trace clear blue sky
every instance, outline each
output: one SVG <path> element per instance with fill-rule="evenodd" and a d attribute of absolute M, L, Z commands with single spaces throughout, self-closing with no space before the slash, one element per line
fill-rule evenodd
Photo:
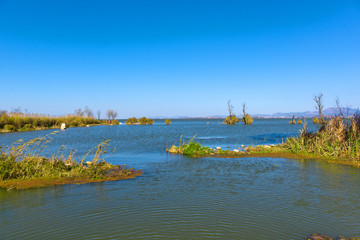
<path fill-rule="evenodd" d="M 303 0 L 269 1 L 230 1 L 222 0 L 216 1 L 158 0 L 96 1 L 0 0 L 0 109 L 10 110 L 19 106 L 32 112 L 51 114 L 73 113 L 74 109 L 87 105 L 95 111 L 101 109 L 103 113 L 110 108 L 117 110 L 120 117 L 143 116 L 203 116 L 227 114 L 227 100 L 231 98 L 236 114 L 240 112 L 242 103 L 246 101 L 249 113 L 267 113 L 314 110 L 313 95 L 322 91 L 325 98 L 325 107 L 333 106 L 337 95 L 343 104 L 355 107 L 360 107 L 360 1 Z"/>

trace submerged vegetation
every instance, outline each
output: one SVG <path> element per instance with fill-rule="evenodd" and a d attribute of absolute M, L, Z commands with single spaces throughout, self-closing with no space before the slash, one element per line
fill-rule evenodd
<path fill-rule="evenodd" d="M 107 181 L 121 180 L 140 176 L 142 172 L 124 166 L 107 163 L 101 156 L 108 151 L 109 141 L 102 142 L 96 147 L 90 151 L 83 157 L 78 159 L 72 154 L 65 156 L 60 149 L 58 153 L 49 158 L 42 156 L 41 153 L 44 148 L 46 143 L 50 141 L 50 135 L 46 135 L 45 137 L 33 139 L 26 142 L 20 140 L 5 150 L 0 148 L 0 188 L 13 189 L 20 189 L 34 187 L 46 186 L 73 183 L 83 183 Z M 85 161 L 86 157 L 93 154 L 92 161 Z"/>

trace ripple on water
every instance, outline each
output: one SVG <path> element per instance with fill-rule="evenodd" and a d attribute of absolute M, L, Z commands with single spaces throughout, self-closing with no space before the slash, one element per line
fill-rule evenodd
<path fill-rule="evenodd" d="M 242 125 L 226 126 L 217 120 L 206 125 L 207 121 L 179 122 L 165 127 L 161 125 L 147 126 L 124 126 L 84 128 L 70 129 L 59 134 L 49 146 L 50 150 L 57 150 L 59 146 L 65 143 L 68 147 L 84 152 L 102 140 L 110 139 L 116 151 L 109 159 L 115 163 L 125 163 L 143 169 L 146 174 L 135 179 L 124 181 L 61 186 L 21 191 L 0 191 L 0 226 L 1 238 L 8 239 L 201 239 L 303 239 L 313 232 L 320 232 L 335 236 L 342 235 L 353 236 L 360 235 L 359 225 L 360 205 L 358 198 L 360 191 L 359 185 L 360 179 L 359 169 L 317 161 L 268 158 L 217 159 L 211 158 L 194 159 L 183 157 L 163 154 L 166 145 L 178 143 L 180 135 L 192 136 L 197 132 L 201 142 L 211 145 L 233 146 L 237 144 L 253 144 L 263 140 L 259 136 L 273 133 L 271 141 L 279 141 L 279 133 L 296 134 L 302 126 L 289 126 L 288 120 L 257 120 L 250 128 Z M 15 139 L 14 135 L 0 135 L 0 144 L 6 144 Z M 41 132 L 16 134 L 28 139 Z"/>

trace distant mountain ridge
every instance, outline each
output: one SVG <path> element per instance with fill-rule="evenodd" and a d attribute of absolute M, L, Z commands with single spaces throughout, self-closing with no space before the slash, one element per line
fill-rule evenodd
<path fill-rule="evenodd" d="M 256 114 L 252 115 L 255 117 L 272 118 L 291 118 L 294 114 L 296 118 L 297 117 L 315 117 L 319 115 L 317 111 L 307 111 L 303 112 L 298 112 L 280 113 L 280 112 L 272 114 Z M 323 110 L 323 114 L 326 116 L 331 116 L 340 115 L 340 110 L 337 108 L 333 107 L 331 108 L 327 108 Z M 354 115 L 357 111 L 358 113 L 358 109 L 348 108 L 343 108 L 341 109 L 344 115 L 349 116 Z"/>
<path fill-rule="evenodd" d="M 318 111 L 306 111 L 304 112 L 291 112 L 285 113 L 279 112 L 271 114 L 253 114 L 249 113 L 254 117 L 257 118 L 292 118 L 294 114 L 296 118 L 304 117 L 307 118 L 317 117 L 318 115 Z M 211 115 L 213 116 L 200 117 L 178 116 L 174 116 L 169 118 L 176 119 L 221 119 L 226 117 L 228 115 Z M 335 107 L 330 107 L 332 108 L 327 108 L 323 110 L 323 114 L 326 116 L 332 116 L 339 115 L 340 113 L 339 109 Z M 359 111 L 360 113 L 359 109 L 349 108 L 342 108 L 343 113 L 347 116 L 349 116 L 353 115 Z M 154 119 L 163 119 L 168 118 L 170 117 L 160 116 L 151 117 Z"/>

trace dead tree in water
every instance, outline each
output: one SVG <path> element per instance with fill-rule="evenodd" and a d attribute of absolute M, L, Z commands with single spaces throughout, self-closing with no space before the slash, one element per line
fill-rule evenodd
<path fill-rule="evenodd" d="M 324 120 L 323 111 L 322 113 L 323 109 L 323 94 L 321 93 L 317 94 L 319 95 L 314 95 L 314 100 L 316 104 L 315 106 L 319 113 L 319 119 L 320 123 L 326 122 Z"/>
<path fill-rule="evenodd" d="M 243 103 L 242 105 L 243 117 L 245 126 L 246 125 L 249 123 L 247 123 L 246 112 L 246 103 Z"/>
<path fill-rule="evenodd" d="M 229 122 L 230 120 L 229 124 L 233 124 L 232 120 L 233 110 L 233 105 L 231 104 L 231 100 L 228 100 L 228 104 L 227 102 L 228 106 L 229 118 L 230 119 Z"/>

